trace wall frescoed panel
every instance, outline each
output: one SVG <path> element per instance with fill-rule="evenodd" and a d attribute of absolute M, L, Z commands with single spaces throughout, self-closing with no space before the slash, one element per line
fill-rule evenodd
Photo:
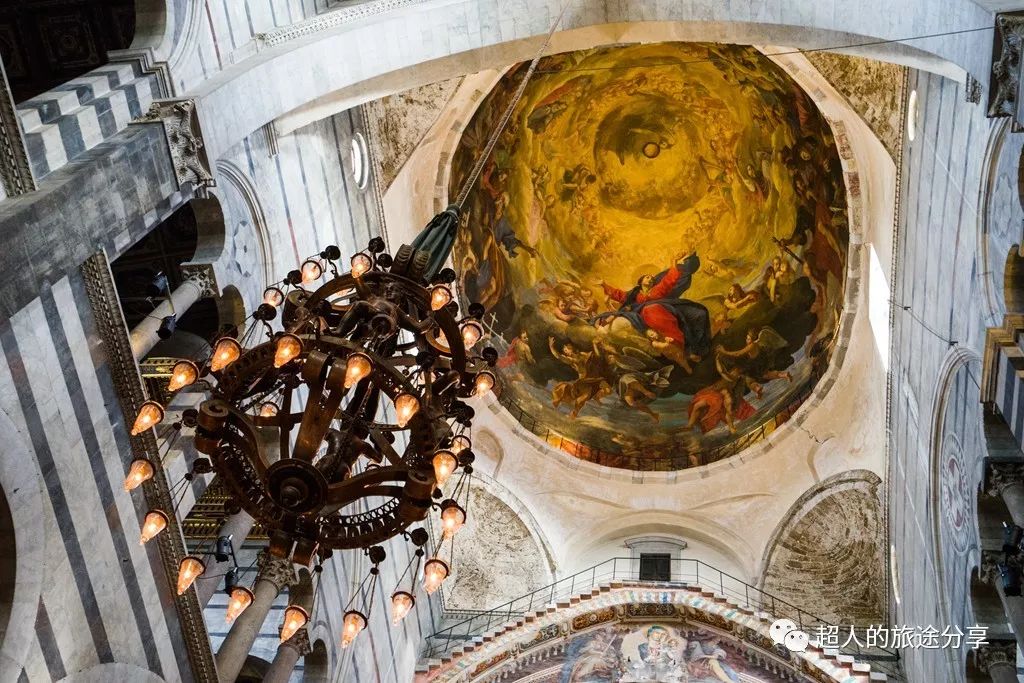
<path fill-rule="evenodd" d="M 487 321 L 498 334 L 504 405 L 528 428 L 576 456 L 608 466 L 645 470 L 675 470 L 720 460 L 761 439 L 791 416 L 828 366 L 842 307 L 848 239 L 846 194 L 838 152 L 829 125 L 800 86 L 753 47 L 662 43 L 564 53 L 543 59 L 467 200 L 466 222 L 454 249 L 459 285 L 466 300 L 483 302 L 492 316 Z M 449 196 L 454 199 L 525 73 L 521 65 L 499 82 L 469 123 L 453 159 Z"/>

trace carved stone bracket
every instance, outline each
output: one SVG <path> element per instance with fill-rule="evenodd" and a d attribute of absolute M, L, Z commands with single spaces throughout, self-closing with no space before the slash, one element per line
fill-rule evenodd
<path fill-rule="evenodd" d="M 281 558 L 271 555 L 268 551 L 264 550 L 259 553 L 257 564 L 258 570 L 257 580 L 265 580 L 275 585 L 279 592 L 286 587 L 296 584 L 298 580 L 293 563 L 288 559 Z"/>
<path fill-rule="evenodd" d="M 986 495 L 994 497 L 1000 497 L 1007 487 L 1024 484 L 1024 464 L 1014 463 L 989 463 L 986 473 L 985 490 Z"/>
<path fill-rule="evenodd" d="M 980 103 L 981 99 L 982 89 L 981 83 L 969 73 L 966 75 L 965 88 L 965 101 L 975 104 Z"/>
<path fill-rule="evenodd" d="M 1002 13 L 996 15 L 995 26 L 995 41 L 989 93 L 989 106 L 987 115 L 991 117 L 1015 116 L 1016 112 L 1020 72 L 1021 47 L 1024 42 L 1024 15 L 1016 13 Z"/>
<path fill-rule="evenodd" d="M 298 630 L 294 635 L 280 645 L 280 647 L 289 647 L 297 651 L 299 656 L 302 657 L 312 652 L 312 648 L 307 629 L 304 627 Z"/>
<path fill-rule="evenodd" d="M 134 123 L 145 123 L 162 122 L 165 130 L 177 180 L 180 187 L 190 182 L 197 190 L 216 185 L 204 149 L 204 145 L 195 110 L 195 101 L 190 99 L 181 100 L 158 100 L 153 102 L 148 112 L 137 119 Z"/>
<path fill-rule="evenodd" d="M 189 263 L 185 263 L 180 266 L 183 280 L 193 280 L 200 286 L 202 291 L 199 298 L 214 297 L 218 297 L 220 292 L 213 266 L 211 264 Z"/>
<path fill-rule="evenodd" d="M 989 674 L 992 668 L 1000 665 L 1005 666 L 1016 667 L 1016 653 L 1017 645 L 1015 641 L 995 641 L 980 646 L 976 654 L 977 666 L 982 673 Z"/>

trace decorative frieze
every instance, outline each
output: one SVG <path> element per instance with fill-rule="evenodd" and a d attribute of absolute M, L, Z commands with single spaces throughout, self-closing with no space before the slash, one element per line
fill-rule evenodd
<path fill-rule="evenodd" d="M 261 48 L 278 46 L 293 40 L 329 30 L 345 24 L 425 2 L 423 0 L 375 0 L 368 2 L 362 2 L 318 15 L 307 20 L 264 33 L 259 33 L 255 37 Z"/>
<path fill-rule="evenodd" d="M 198 189 L 216 185 L 205 152 L 194 101 L 190 99 L 158 100 L 153 102 L 149 110 L 134 123 L 146 123 L 161 122 L 164 127 L 179 187 L 189 183 Z"/>

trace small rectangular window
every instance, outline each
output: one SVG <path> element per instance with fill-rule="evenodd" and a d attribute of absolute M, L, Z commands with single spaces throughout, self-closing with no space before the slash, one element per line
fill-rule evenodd
<path fill-rule="evenodd" d="M 666 582 L 671 580 L 671 554 L 649 553 L 640 553 L 640 566 L 639 579 L 642 581 L 662 581 Z"/>

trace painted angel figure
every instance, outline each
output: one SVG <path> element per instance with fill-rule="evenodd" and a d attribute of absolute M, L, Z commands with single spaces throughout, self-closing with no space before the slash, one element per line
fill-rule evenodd
<path fill-rule="evenodd" d="M 755 333 L 754 328 L 748 331 L 745 339 L 746 343 L 741 349 L 728 350 L 720 346 L 715 349 L 716 359 L 727 371 L 735 371 L 740 373 L 749 389 L 753 391 L 758 398 L 762 397 L 763 384 L 776 379 L 793 380 L 790 372 L 777 370 L 773 367 L 777 352 L 787 347 L 788 343 L 775 329 L 765 326 Z"/>
<path fill-rule="evenodd" d="M 660 415 L 652 410 L 649 406 L 669 384 L 668 378 L 672 369 L 671 365 L 658 366 L 656 360 L 638 348 L 626 347 L 620 352 L 610 344 L 594 341 L 595 353 L 604 355 L 608 362 L 607 366 L 613 375 L 609 379 L 623 403 L 652 417 L 656 422 L 660 421 Z"/>
<path fill-rule="evenodd" d="M 607 372 L 606 361 L 600 354 L 593 351 L 579 351 L 569 342 L 565 343 L 560 352 L 556 347 L 554 337 L 548 337 L 549 349 L 553 357 L 576 371 L 578 378 L 570 381 L 558 382 L 552 390 L 552 406 L 557 409 L 564 403 L 571 404 L 570 417 L 575 418 L 586 404 L 592 400 L 599 403 L 601 399 L 611 394 L 612 388 L 606 377 Z"/>

